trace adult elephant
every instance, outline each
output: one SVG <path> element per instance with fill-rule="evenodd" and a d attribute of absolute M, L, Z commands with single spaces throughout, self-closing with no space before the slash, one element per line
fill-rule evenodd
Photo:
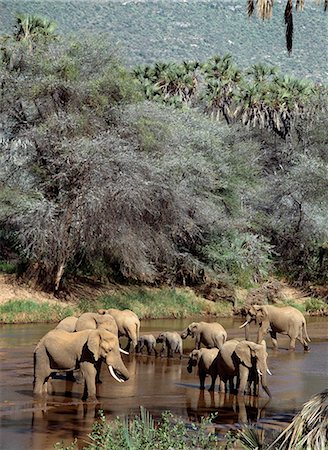
<path fill-rule="evenodd" d="M 167 357 L 173 357 L 173 353 L 178 353 L 180 355 L 180 359 L 182 358 L 183 352 L 183 348 L 182 339 L 179 333 L 175 332 L 171 332 L 167 331 L 168 332 L 161 332 L 156 339 L 156 342 L 161 343 L 162 343 L 162 348 L 160 352 L 161 357 L 167 348 Z"/>
<path fill-rule="evenodd" d="M 220 378 L 220 390 L 224 387 L 227 391 L 227 383 L 230 382 L 230 390 L 233 390 L 234 382 L 234 377 L 238 377 L 236 387 L 237 393 L 243 395 L 246 391 L 247 382 L 252 382 L 256 384 L 256 390 L 258 394 L 257 387 L 261 381 L 262 387 L 269 397 L 271 397 L 270 391 L 267 385 L 267 373 L 271 374 L 267 365 L 267 356 L 266 345 L 264 339 L 260 345 L 247 340 L 239 341 L 234 339 L 225 342 L 220 351 L 216 360 L 218 375 Z"/>
<path fill-rule="evenodd" d="M 207 375 L 211 375 L 211 385 L 208 391 L 214 391 L 215 387 L 215 383 L 218 375 L 217 361 L 216 360 L 219 353 L 219 349 L 215 348 L 210 349 L 204 348 L 200 348 L 199 350 L 195 349 L 190 353 L 188 362 L 187 367 L 188 372 L 192 373 L 193 368 L 197 366 L 198 368 L 198 374 L 200 382 L 200 389 L 203 390 L 205 389 L 205 379 Z"/>
<path fill-rule="evenodd" d="M 78 318 L 74 316 L 69 316 L 60 321 L 56 327 L 54 328 L 59 329 L 61 329 L 70 332 L 74 332 L 76 327 L 76 324 L 78 320 Z"/>
<path fill-rule="evenodd" d="M 112 308 L 107 310 L 103 309 L 98 310 L 98 314 L 108 314 L 112 316 L 115 320 L 118 328 L 118 337 L 125 336 L 129 339 L 125 350 L 129 352 L 131 342 L 134 350 L 136 346 L 138 341 L 140 326 L 140 321 L 137 315 L 132 311 L 127 309 L 125 310 L 120 310 Z"/>
<path fill-rule="evenodd" d="M 212 323 L 202 322 L 192 322 L 181 334 L 182 339 L 186 339 L 189 335 L 190 336 L 195 339 L 195 348 L 200 349 L 201 344 L 208 348 L 221 348 L 224 343 L 227 339 L 227 333 L 223 326 L 216 322 Z"/>
<path fill-rule="evenodd" d="M 88 312 L 81 314 L 76 322 L 75 331 L 80 331 L 88 329 L 103 329 L 113 333 L 118 337 L 118 327 L 115 319 L 112 315 L 108 314 L 103 314 Z"/>
<path fill-rule="evenodd" d="M 148 355 L 151 355 L 153 350 L 155 354 L 155 356 L 157 356 L 156 343 L 156 338 L 151 334 L 147 334 L 149 335 L 143 335 L 138 338 L 138 342 L 136 348 L 136 353 L 141 353 L 142 350 L 145 346 L 147 351 Z"/>
<path fill-rule="evenodd" d="M 246 339 L 248 339 L 249 325 L 254 320 L 259 326 L 257 338 L 257 343 L 261 342 L 269 330 L 274 348 L 278 350 L 277 333 L 288 335 L 290 339 L 289 348 L 291 350 L 295 350 L 296 339 L 300 341 L 305 351 L 309 350 L 308 343 L 310 339 L 307 333 L 306 325 L 306 321 L 302 313 L 295 308 L 290 306 L 282 307 L 278 307 L 271 305 L 252 305 L 247 309 L 246 322 L 239 327 L 241 328 L 246 326 Z"/>
<path fill-rule="evenodd" d="M 96 363 L 100 360 L 104 360 L 108 367 L 110 373 L 114 379 L 120 382 L 126 381 L 129 377 L 128 371 L 121 358 L 118 339 L 114 334 L 105 330 L 87 330 L 71 333 L 64 330 L 54 329 L 47 333 L 39 342 L 34 351 L 34 395 L 41 395 L 47 393 L 47 383 L 51 375 L 55 371 L 71 371 L 79 367 L 84 377 L 84 391 L 82 399 L 90 401 L 96 401 Z"/>

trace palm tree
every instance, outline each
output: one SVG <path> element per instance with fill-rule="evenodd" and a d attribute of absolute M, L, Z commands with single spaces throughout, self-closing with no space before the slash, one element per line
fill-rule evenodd
<path fill-rule="evenodd" d="M 247 7 L 248 15 L 252 16 L 254 12 L 256 3 L 257 9 L 257 13 L 260 18 L 265 19 L 270 19 L 272 15 L 274 0 L 247 0 Z M 293 0 L 286 0 L 286 5 L 284 14 L 284 18 L 286 29 L 286 46 L 289 53 L 292 51 L 293 39 Z M 296 0 L 295 3 L 296 10 L 304 10 L 304 0 Z M 323 0 L 324 6 L 324 11 L 328 10 L 328 0 Z M 319 1 L 316 3 L 320 3 L 320 0 Z"/>
<path fill-rule="evenodd" d="M 27 14 L 18 13 L 16 16 L 16 24 L 14 34 L 14 38 L 18 41 L 27 42 L 31 50 L 34 44 L 38 41 L 42 40 L 43 42 L 57 38 L 54 34 L 56 27 L 55 22 L 49 20 L 38 16 Z"/>

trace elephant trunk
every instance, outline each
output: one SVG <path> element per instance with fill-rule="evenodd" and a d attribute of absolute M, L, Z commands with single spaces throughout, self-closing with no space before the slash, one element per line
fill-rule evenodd
<path fill-rule="evenodd" d="M 267 368 L 263 368 L 263 373 L 262 370 L 260 375 L 261 383 L 263 389 L 270 398 L 272 398 L 271 392 L 270 391 L 267 385 Z"/>
<path fill-rule="evenodd" d="M 188 337 L 189 333 L 188 327 L 187 329 L 186 329 L 180 334 L 182 339 L 186 339 Z"/>

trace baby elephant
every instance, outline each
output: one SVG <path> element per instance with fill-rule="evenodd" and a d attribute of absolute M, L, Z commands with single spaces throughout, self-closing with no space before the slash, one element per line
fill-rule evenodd
<path fill-rule="evenodd" d="M 158 353 L 156 349 L 156 341 L 155 337 L 151 334 L 147 335 L 143 335 L 138 338 L 138 341 L 136 349 L 136 353 L 141 353 L 142 349 L 146 347 L 148 355 L 152 355 L 152 351 L 153 349 L 156 357 Z"/>
<path fill-rule="evenodd" d="M 215 383 L 217 378 L 218 373 L 217 362 L 217 358 L 219 353 L 219 349 L 215 348 L 210 349 L 202 348 L 198 350 L 194 350 L 190 353 L 187 368 L 188 372 L 192 374 L 193 367 L 198 366 L 198 372 L 200 383 L 200 389 L 203 390 L 205 389 L 205 379 L 207 375 L 210 375 L 212 381 L 210 386 L 209 391 L 214 391 L 215 387 Z"/>
<path fill-rule="evenodd" d="M 182 339 L 179 333 L 175 332 L 164 332 L 160 333 L 156 340 L 156 342 L 164 344 L 160 352 L 160 355 L 163 356 L 163 354 L 166 348 L 167 348 L 167 357 L 173 357 L 173 353 L 179 353 L 181 359 L 183 354 Z"/>

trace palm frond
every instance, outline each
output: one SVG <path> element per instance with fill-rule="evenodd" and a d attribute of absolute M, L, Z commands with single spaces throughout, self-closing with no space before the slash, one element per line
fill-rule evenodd
<path fill-rule="evenodd" d="M 272 17 L 273 1 L 274 0 L 257 0 L 257 8 L 258 16 L 264 20 L 265 19 L 269 19 Z"/>
<path fill-rule="evenodd" d="M 268 450 L 274 448 L 278 450 L 300 450 L 305 448 L 308 449 L 327 449 L 328 429 L 327 425 L 328 421 L 328 389 L 313 396 L 309 401 L 305 403 L 299 414 L 297 414 L 291 423 L 278 437 L 269 447 Z"/>

